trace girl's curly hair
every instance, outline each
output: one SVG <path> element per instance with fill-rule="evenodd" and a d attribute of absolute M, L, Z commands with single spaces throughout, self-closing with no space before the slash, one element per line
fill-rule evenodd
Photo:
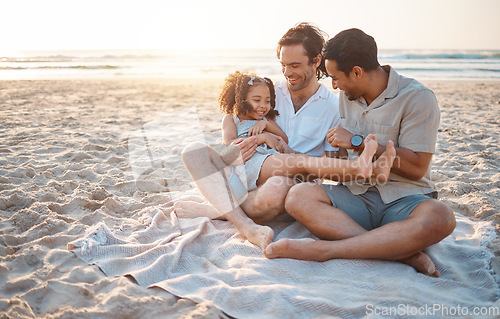
<path fill-rule="evenodd" d="M 249 82 L 256 83 L 262 83 L 267 85 L 269 89 L 271 98 L 270 102 L 271 108 L 266 117 L 269 119 L 273 119 L 279 114 L 275 109 L 275 105 L 276 97 L 273 82 L 268 78 L 261 78 L 249 73 L 243 73 L 237 71 L 229 75 L 226 78 L 219 97 L 220 111 L 225 114 L 245 115 L 250 111 L 252 111 L 252 107 L 250 103 L 246 101 L 246 98 L 251 85 Z"/>

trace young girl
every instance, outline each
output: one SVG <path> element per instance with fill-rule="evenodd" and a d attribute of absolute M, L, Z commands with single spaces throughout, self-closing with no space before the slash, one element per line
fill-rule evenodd
<path fill-rule="evenodd" d="M 288 138 L 274 120 L 278 112 L 274 110 L 275 106 L 275 97 L 274 86 L 271 80 L 241 73 L 237 71 L 233 74 L 230 74 L 226 79 L 219 98 L 221 112 L 226 114 L 222 121 L 222 132 L 224 145 L 228 146 L 237 138 L 244 138 L 250 136 L 256 136 L 258 145 L 253 156 L 244 163 L 244 170 L 235 164 L 236 173 L 245 186 L 238 182 L 233 171 L 230 180 L 231 188 L 238 198 L 257 187 L 257 181 L 260 175 L 261 169 L 268 156 L 284 152 L 284 143 L 288 143 Z M 263 177 L 259 185 L 268 178 Z M 235 150 L 237 155 L 239 150 Z"/>
<path fill-rule="evenodd" d="M 203 143 L 194 143 L 183 149 L 182 158 L 200 191 L 213 207 L 194 202 L 176 202 L 175 209 L 179 217 L 197 217 L 196 211 L 202 211 L 211 218 L 223 217 L 232 223 L 246 239 L 264 249 L 272 241 L 273 233 L 272 228 L 255 224 L 243 211 L 240 206 L 248 193 L 275 175 L 293 177 L 299 176 L 306 180 L 318 177 L 344 181 L 371 177 L 374 172 L 372 160 L 378 145 L 376 136 L 367 136 L 364 150 L 357 160 L 347 160 L 324 157 L 315 157 L 303 154 L 283 154 L 284 150 L 292 151 L 286 144 L 288 140 L 286 135 L 274 121 L 274 117 L 278 115 L 274 109 L 275 103 L 274 85 L 270 79 L 236 72 L 227 76 L 219 98 L 221 111 L 226 114 L 222 121 L 223 142 L 227 147 L 222 155 Z M 243 163 L 236 139 L 254 135 L 258 145 L 253 156 Z M 394 151 L 382 156 L 379 160 L 390 164 L 374 171 L 380 180 L 385 180 L 389 174 L 395 155 L 392 142 L 388 142 L 387 149 Z"/>

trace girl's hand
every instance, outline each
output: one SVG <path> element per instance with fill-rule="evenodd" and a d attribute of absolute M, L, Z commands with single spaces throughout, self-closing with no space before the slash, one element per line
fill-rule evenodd
<path fill-rule="evenodd" d="M 255 125 L 251 127 L 248 133 L 248 136 L 255 136 L 259 134 L 263 133 L 267 126 L 267 121 L 263 120 L 258 121 Z"/>

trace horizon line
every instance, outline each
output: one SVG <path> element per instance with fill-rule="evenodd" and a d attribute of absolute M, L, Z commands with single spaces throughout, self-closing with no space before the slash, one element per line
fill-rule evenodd
<path fill-rule="evenodd" d="M 148 52 L 160 51 L 164 52 L 169 51 L 186 51 L 199 50 L 222 51 L 262 50 L 271 50 L 275 51 L 276 47 L 253 47 L 217 48 L 196 47 L 194 48 L 95 48 L 77 49 L 73 48 L 69 49 L 31 49 L 11 50 L 15 53 L 54 52 L 90 52 L 117 51 L 115 52 L 134 51 Z M 386 50 L 403 51 L 401 50 L 412 51 L 500 51 L 500 47 L 496 49 L 492 48 L 473 49 L 461 48 L 378 48 L 378 51 Z M 9 56 L 1 53 L 0 49 L 0 56 L 5 57 Z"/>

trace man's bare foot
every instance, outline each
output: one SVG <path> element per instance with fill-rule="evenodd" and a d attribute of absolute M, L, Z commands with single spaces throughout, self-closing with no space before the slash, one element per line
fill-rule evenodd
<path fill-rule="evenodd" d="M 184 201 L 179 201 L 175 202 L 174 207 L 176 215 L 180 218 L 190 218 L 203 217 L 207 217 L 211 219 L 220 219 L 222 214 L 219 213 L 213 206 L 209 204 L 192 201 L 182 200 Z"/>
<path fill-rule="evenodd" d="M 365 142 L 365 146 L 363 151 L 360 155 L 358 159 L 356 159 L 356 163 L 354 163 L 354 167 L 357 168 L 356 175 L 360 178 L 369 178 L 372 174 L 373 166 L 372 161 L 378 147 L 377 136 L 371 134 L 366 137 Z"/>
<path fill-rule="evenodd" d="M 290 258 L 303 260 L 324 261 L 331 259 L 331 251 L 327 241 L 309 239 L 308 237 L 304 239 L 282 239 L 268 245 L 264 252 L 265 257 L 270 258 Z M 435 267 L 435 265 L 427 254 L 420 252 L 419 253 L 399 261 L 412 267 L 419 272 L 434 277 L 440 277 L 440 272 Z"/>
<path fill-rule="evenodd" d="M 311 238 L 293 239 L 284 238 L 268 245 L 264 252 L 265 257 L 270 258 L 290 258 L 302 260 L 323 261 L 330 259 L 325 256 L 325 250 L 322 244 L 325 241 L 317 241 Z"/>
<path fill-rule="evenodd" d="M 386 143 L 386 149 L 381 155 L 373 164 L 373 169 L 372 176 L 376 178 L 378 183 L 383 183 L 387 181 L 396 155 L 396 151 L 394 147 L 394 143 L 390 140 Z"/>
<path fill-rule="evenodd" d="M 399 261 L 410 266 L 414 268 L 418 272 L 428 275 L 432 277 L 440 277 L 440 272 L 436 269 L 435 265 L 428 255 L 420 251 L 419 253 Z"/>

